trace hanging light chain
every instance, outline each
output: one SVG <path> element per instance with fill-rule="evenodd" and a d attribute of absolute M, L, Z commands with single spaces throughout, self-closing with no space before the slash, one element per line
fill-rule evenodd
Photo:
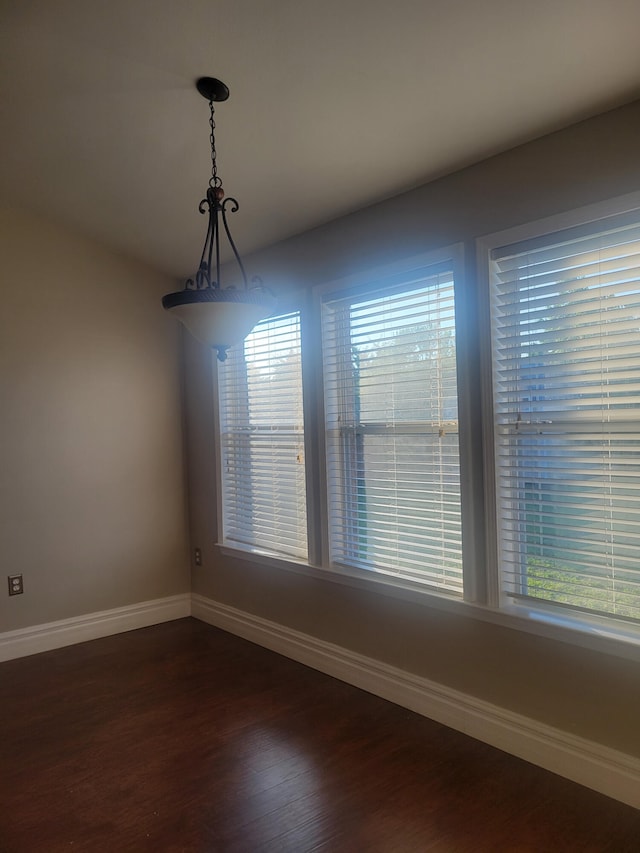
<path fill-rule="evenodd" d="M 212 174 L 208 185 L 213 188 L 217 188 L 222 186 L 222 182 L 217 173 L 215 138 L 215 134 L 214 101 L 210 99 L 209 103 L 210 107 L 210 118 L 209 122 L 210 126 L 210 142 L 211 148 Z"/>

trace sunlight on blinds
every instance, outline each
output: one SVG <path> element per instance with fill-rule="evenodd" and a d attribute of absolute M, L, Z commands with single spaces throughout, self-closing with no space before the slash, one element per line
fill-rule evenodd
<path fill-rule="evenodd" d="M 240 346 L 231 349 L 227 361 L 218 367 L 222 472 L 223 540 L 226 544 L 243 546 L 275 554 L 307 559 L 307 533 L 300 330 L 299 312 L 262 321 Z"/>
<path fill-rule="evenodd" d="M 453 275 L 449 269 L 435 273 L 423 270 L 394 287 L 357 296 L 334 295 L 323 304 L 323 349 L 329 515 L 331 557 L 334 562 L 393 573 L 461 595 L 462 585 L 460 501 Z"/>
<path fill-rule="evenodd" d="M 499 532 L 504 593 L 514 599 L 543 600 L 574 609 L 640 619 L 640 357 L 640 225 L 632 223 L 601 233 L 588 233 L 562 240 L 560 234 L 522 247 L 494 251 L 492 262 L 492 319 Z"/>

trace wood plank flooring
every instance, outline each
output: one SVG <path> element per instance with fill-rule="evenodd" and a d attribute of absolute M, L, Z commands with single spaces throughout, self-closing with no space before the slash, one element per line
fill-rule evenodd
<path fill-rule="evenodd" d="M 640 852 L 640 812 L 576 785 L 405 710 L 195 620 L 187 619 L 0 664 L 0 850 L 4 853 L 57 853 L 63 851 L 238 853 L 333 851 L 340 853 L 477 853 L 481 851 L 613 853 Z"/>

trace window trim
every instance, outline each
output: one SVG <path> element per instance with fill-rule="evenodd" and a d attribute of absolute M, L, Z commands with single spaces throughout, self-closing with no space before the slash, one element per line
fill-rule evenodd
<path fill-rule="evenodd" d="M 460 290 L 465 287 L 464 248 L 462 242 L 435 250 L 406 257 L 390 263 L 368 268 L 314 287 L 311 315 L 315 329 L 314 341 L 318 343 L 315 353 L 321 353 L 322 329 L 322 303 L 331 295 L 348 296 L 351 291 L 355 295 L 379 283 L 383 288 L 385 281 L 398 277 L 409 276 L 413 271 L 448 264 L 453 271 L 456 327 L 456 363 L 458 378 L 458 408 L 461 505 L 461 521 L 463 532 L 465 524 L 465 509 L 471 489 L 464 472 L 469 470 L 463 452 L 463 438 L 468 436 L 469 430 L 461 430 L 461 420 L 469 415 L 468 410 L 461 400 L 460 385 L 461 353 L 466 347 L 466 340 L 458 328 L 459 306 L 465 302 Z M 365 578 L 392 587 L 415 588 L 437 597 L 448 597 L 435 588 L 382 570 L 373 571 L 330 561 L 328 491 L 327 478 L 325 474 L 327 449 L 325 440 L 324 371 L 321 357 L 314 357 L 315 416 L 319 430 L 317 456 L 320 461 L 319 495 L 321 558 L 316 565 L 324 571 Z M 463 596 L 453 600 L 470 600 L 469 593 L 475 586 L 470 565 L 475 550 L 463 548 Z M 303 385 L 305 353 L 303 340 Z"/>
<path fill-rule="evenodd" d="M 485 547 L 488 587 L 487 603 L 497 612 L 508 615 L 518 620 L 522 626 L 542 624 L 556 627 L 563 632 L 562 640 L 570 642 L 575 638 L 589 636 L 596 638 L 598 643 L 605 637 L 612 640 L 619 649 L 627 647 L 640 649 L 640 628 L 625 629 L 625 622 L 603 616 L 569 610 L 565 613 L 541 600 L 534 603 L 514 602 L 502 593 L 499 564 L 499 537 L 497 513 L 496 446 L 494 430 L 493 364 L 492 359 L 490 260 L 493 250 L 560 234 L 561 232 L 600 224 L 605 228 L 607 219 L 613 222 L 628 214 L 635 213 L 640 214 L 640 191 L 517 226 L 476 239 L 476 269 L 480 310 L 478 317 L 481 346 L 480 360 L 481 368 L 482 412 L 484 427 L 484 496 L 487 526 Z"/>

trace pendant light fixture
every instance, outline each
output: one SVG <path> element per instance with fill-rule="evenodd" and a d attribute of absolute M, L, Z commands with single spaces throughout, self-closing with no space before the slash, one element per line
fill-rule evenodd
<path fill-rule="evenodd" d="M 225 198 L 222 182 L 217 172 L 215 136 L 214 103 L 228 100 L 229 91 L 226 85 L 216 78 L 202 77 L 196 83 L 197 91 L 208 100 L 210 108 L 210 135 L 212 172 L 205 198 L 199 204 L 200 213 L 208 212 L 208 227 L 198 270 L 194 277 L 186 281 L 183 290 L 167 294 L 162 301 L 163 307 L 173 313 L 197 339 L 217 350 L 219 360 L 224 361 L 229 347 L 245 338 L 256 324 L 274 311 L 276 302 L 274 295 L 255 277 L 249 285 L 243 264 L 231 235 L 227 219 L 227 209 L 235 213 L 240 207 L 234 198 Z M 222 287 L 220 253 L 221 227 L 231 248 L 240 273 L 241 285 Z"/>

